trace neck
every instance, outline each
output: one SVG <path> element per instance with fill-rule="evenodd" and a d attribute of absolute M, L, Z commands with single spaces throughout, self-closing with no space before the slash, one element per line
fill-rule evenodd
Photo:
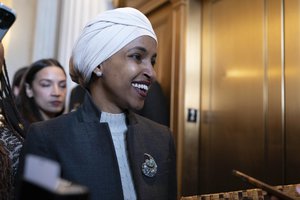
<path fill-rule="evenodd" d="M 111 100 L 110 102 L 109 96 L 105 91 L 105 89 L 104 89 L 99 81 L 97 82 L 96 80 L 95 84 L 91 84 L 90 90 L 90 94 L 93 101 L 97 108 L 103 112 L 111 113 L 114 114 L 123 113 L 124 111 L 114 103 L 113 104 Z"/>
<path fill-rule="evenodd" d="M 57 113 L 47 113 L 41 110 L 39 111 L 41 115 L 43 120 L 48 120 L 57 116 Z"/>

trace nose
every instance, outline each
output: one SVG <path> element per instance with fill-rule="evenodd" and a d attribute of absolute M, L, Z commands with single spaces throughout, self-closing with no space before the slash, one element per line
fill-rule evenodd
<path fill-rule="evenodd" d="M 59 96 L 61 94 L 61 90 L 59 86 L 57 85 L 53 85 L 52 90 L 52 95 L 55 96 Z"/>
<path fill-rule="evenodd" d="M 147 64 L 144 71 L 144 75 L 153 82 L 156 80 L 156 72 L 153 65 L 150 63 L 148 64 Z"/>

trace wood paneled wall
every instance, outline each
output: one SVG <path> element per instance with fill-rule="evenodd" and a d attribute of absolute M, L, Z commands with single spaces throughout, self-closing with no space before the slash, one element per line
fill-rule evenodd
<path fill-rule="evenodd" d="M 202 118 L 200 126 L 201 143 L 200 148 L 200 177 L 199 194 L 224 191 L 237 190 L 247 187 L 243 182 L 232 175 L 232 169 L 237 169 L 273 185 L 298 183 L 300 179 L 300 159 L 296 156 L 300 151 L 300 126 L 299 122 L 300 112 L 300 55 L 300 2 L 296 0 L 203 0 L 203 25 L 202 79 L 201 108 Z"/>

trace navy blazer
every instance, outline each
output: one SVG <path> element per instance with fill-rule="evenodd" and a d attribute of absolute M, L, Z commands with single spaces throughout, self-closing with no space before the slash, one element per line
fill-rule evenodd
<path fill-rule="evenodd" d="M 47 121 L 33 123 L 29 129 L 24 145 L 23 150 L 25 155 L 29 153 L 52 159 L 60 163 L 62 171 L 62 178 L 88 187 L 91 195 L 91 200 L 107 199 L 108 200 L 124 200 L 120 175 L 116 156 L 113 143 L 108 124 L 100 122 L 101 111 L 99 111 L 92 101 L 90 95 L 86 95 L 84 102 L 76 111 L 69 113 Z M 127 143 L 128 157 L 138 199 L 145 200 L 147 199 L 156 200 L 176 199 L 176 164 L 175 147 L 172 135 L 168 127 L 159 124 L 134 113 L 129 111 L 126 115 L 128 128 L 127 135 Z M 147 177 L 142 172 L 142 165 L 145 161 L 145 153 L 151 155 L 157 163 L 157 174 L 153 177 Z"/>

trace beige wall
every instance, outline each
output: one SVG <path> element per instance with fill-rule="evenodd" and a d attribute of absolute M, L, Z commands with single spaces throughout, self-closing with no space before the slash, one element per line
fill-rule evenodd
<path fill-rule="evenodd" d="M 34 33 L 36 9 L 36 0 L 11 0 L 11 7 L 16 11 L 17 15 L 17 19 L 8 33 L 4 38 L 5 50 L 5 57 L 8 68 L 8 72 L 10 77 L 11 77 L 17 69 L 21 67 L 30 63 L 31 61 L 33 46 Z"/>

